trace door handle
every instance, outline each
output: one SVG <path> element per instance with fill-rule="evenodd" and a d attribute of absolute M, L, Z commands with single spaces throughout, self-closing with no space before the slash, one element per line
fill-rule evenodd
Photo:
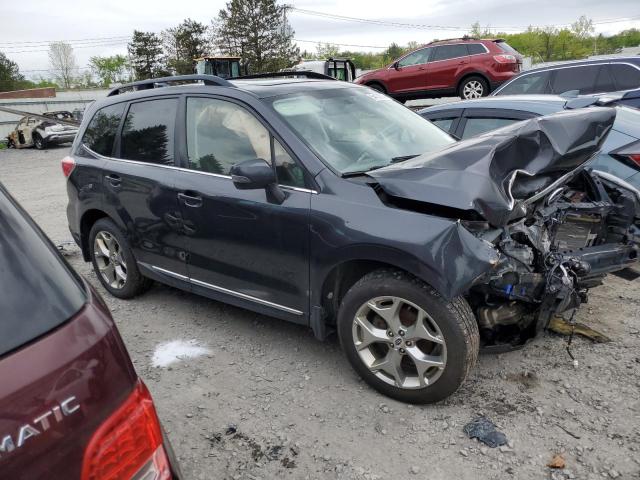
<path fill-rule="evenodd" d="M 105 177 L 113 187 L 119 187 L 121 184 L 122 180 L 120 176 L 111 174 L 109 175 L 105 175 Z"/>
<path fill-rule="evenodd" d="M 203 202 L 202 197 L 194 193 L 189 192 L 189 194 L 185 193 L 178 193 L 177 197 L 181 201 L 188 207 L 196 208 L 201 207 Z"/>

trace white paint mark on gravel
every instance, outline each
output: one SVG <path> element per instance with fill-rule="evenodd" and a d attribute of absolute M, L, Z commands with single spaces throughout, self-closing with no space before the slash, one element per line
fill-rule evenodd
<path fill-rule="evenodd" d="M 209 349 L 201 345 L 195 340 L 174 340 L 158 344 L 155 350 L 152 361 L 154 367 L 165 367 L 178 361 L 194 358 L 210 353 Z"/>

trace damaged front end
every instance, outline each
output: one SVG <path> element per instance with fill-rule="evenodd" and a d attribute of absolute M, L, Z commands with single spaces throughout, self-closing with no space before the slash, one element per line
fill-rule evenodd
<path fill-rule="evenodd" d="M 500 348 L 522 345 L 540 330 L 547 327 L 553 316 L 577 309 L 587 298 L 589 289 L 601 284 L 605 274 L 626 268 L 636 262 L 640 243 L 640 192 L 616 177 L 589 169 L 589 162 L 597 153 L 608 133 L 615 117 L 613 109 L 600 108 L 570 112 L 530 120 L 455 145 L 440 152 L 372 173 L 390 205 L 458 219 L 463 227 L 499 252 L 499 262 L 474 281 L 465 294 L 476 315 L 484 346 Z"/>

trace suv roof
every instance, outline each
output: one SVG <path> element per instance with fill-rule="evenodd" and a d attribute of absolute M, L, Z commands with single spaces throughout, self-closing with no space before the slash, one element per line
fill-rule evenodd
<path fill-rule="evenodd" d="M 422 46 L 431 45 L 436 45 L 444 43 L 448 43 L 457 42 L 461 43 L 470 42 L 504 42 L 504 39 L 489 39 L 485 38 L 485 39 L 473 37 L 462 37 L 458 38 L 455 38 L 439 40 L 435 40 Z"/>
<path fill-rule="evenodd" d="M 631 63 L 640 66 L 640 56 L 630 57 L 611 56 L 603 58 L 593 59 L 572 60 L 546 63 L 538 67 L 532 68 L 521 73 L 521 75 L 523 74 L 550 69 L 557 69 L 565 67 L 584 65 L 614 63 Z"/>

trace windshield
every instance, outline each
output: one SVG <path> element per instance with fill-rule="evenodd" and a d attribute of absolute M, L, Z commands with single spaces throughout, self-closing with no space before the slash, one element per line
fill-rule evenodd
<path fill-rule="evenodd" d="M 276 97 L 271 102 L 273 108 L 298 135 L 323 161 L 342 174 L 351 174 L 368 171 L 439 149 L 456 141 L 451 136 L 410 110 L 385 95 L 365 87 L 358 87 L 306 92 Z"/>

